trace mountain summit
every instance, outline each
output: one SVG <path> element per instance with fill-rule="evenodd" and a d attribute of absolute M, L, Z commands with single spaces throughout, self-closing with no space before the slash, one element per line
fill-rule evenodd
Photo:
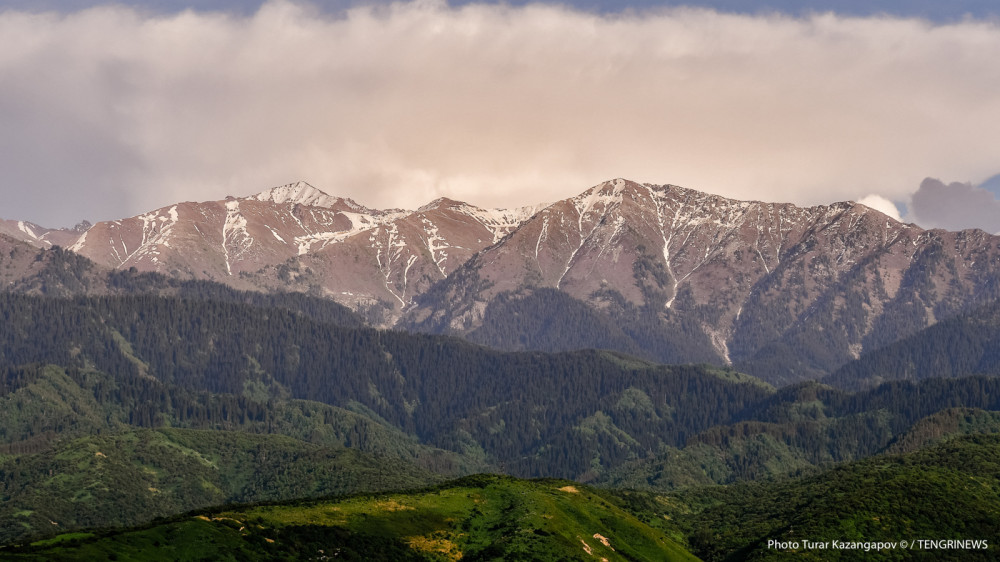
<path fill-rule="evenodd" d="M 365 212 L 370 213 L 371 211 L 349 199 L 331 196 L 303 181 L 276 187 L 251 196 L 248 199 L 264 202 L 272 202 L 278 204 L 293 204 L 329 208 L 357 212 Z"/>

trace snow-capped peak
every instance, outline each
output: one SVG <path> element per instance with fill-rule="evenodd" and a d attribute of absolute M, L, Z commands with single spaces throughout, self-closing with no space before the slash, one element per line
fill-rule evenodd
<path fill-rule="evenodd" d="M 299 181 L 270 189 L 248 197 L 250 199 L 265 202 L 271 202 L 279 204 L 288 203 L 322 207 L 332 207 L 337 204 L 341 203 L 356 211 L 365 211 L 366 209 L 349 199 L 331 196 L 304 181 Z"/>
<path fill-rule="evenodd" d="M 459 207 L 468 206 L 468 204 L 445 197 L 440 197 L 422 206 L 417 209 L 418 212 L 424 212 L 439 208 Z"/>
<path fill-rule="evenodd" d="M 583 218 L 598 209 L 602 212 L 606 212 L 609 208 L 622 202 L 623 193 L 629 185 L 637 186 L 638 184 L 620 178 L 604 182 L 589 189 L 570 200 L 576 208 L 582 225 Z"/>

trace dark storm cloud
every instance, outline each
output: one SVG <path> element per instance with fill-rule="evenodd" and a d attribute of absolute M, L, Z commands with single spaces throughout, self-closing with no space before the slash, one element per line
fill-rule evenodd
<path fill-rule="evenodd" d="M 927 178 L 921 184 L 917 192 L 913 195 L 909 210 L 911 214 L 908 219 L 926 228 L 941 228 L 949 230 L 958 230 L 972 228 L 978 228 L 991 233 L 1000 233 L 1000 202 L 993 193 L 980 187 L 976 187 L 969 183 L 955 183 L 946 184 L 937 179 Z"/>

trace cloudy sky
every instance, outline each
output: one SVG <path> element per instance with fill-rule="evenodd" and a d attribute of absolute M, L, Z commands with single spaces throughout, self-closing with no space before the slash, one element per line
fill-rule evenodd
<path fill-rule="evenodd" d="M 222 199 L 298 180 L 369 206 L 414 208 L 442 195 L 485 206 L 513 206 L 557 200 L 613 177 L 674 184 L 733 197 L 810 204 L 857 199 L 927 227 L 1000 229 L 1000 152 L 995 141 L 1000 127 L 1000 12 L 995 1 L 707 0 L 676 4 L 582 0 L 567 4 L 416 1 L 235 2 L 226 0 L 101 3 L 84 0 L 0 1 L 0 216 L 54 226 L 123 217 L 182 200 Z"/>

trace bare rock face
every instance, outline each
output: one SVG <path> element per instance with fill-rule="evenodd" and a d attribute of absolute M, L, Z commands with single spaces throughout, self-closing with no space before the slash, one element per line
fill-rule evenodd
<path fill-rule="evenodd" d="M 664 362 L 709 362 L 729 364 L 776 383 L 823 377 L 843 363 L 1000 294 L 1000 238 L 975 230 L 948 232 L 903 224 L 853 201 L 806 208 L 792 205 L 732 200 L 670 185 L 659 186 L 615 179 L 550 205 L 491 211 L 443 198 L 414 211 L 369 209 L 345 198 L 331 196 L 301 181 L 247 197 L 200 203 L 180 203 L 127 219 L 99 223 L 83 231 L 49 230 L 24 222 L 0 221 L 0 233 L 37 248 L 61 244 L 105 267 L 159 272 L 181 278 L 211 279 L 242 289 L 306 291 L 336 300 L 364 314 L 372 324 L 460 335 L 491 345 L 521 349 L 561 349 L 602 343 Z M 518 335 L 542 324 L 549 344 Z"/>

